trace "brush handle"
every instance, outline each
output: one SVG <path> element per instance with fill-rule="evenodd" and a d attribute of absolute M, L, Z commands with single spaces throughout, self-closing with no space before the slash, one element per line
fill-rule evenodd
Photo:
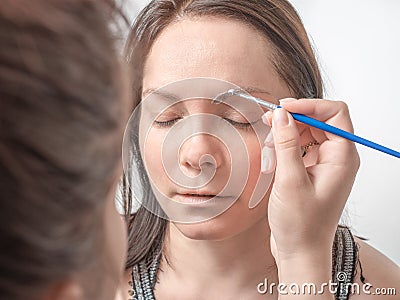
<path fill-rule="evenodd" d="M 345 138 L 349 140 L 366 146 L 393 156 L 399 158 L 400 158 L 400 152 L 394 150 L 373 142 L 338 128 L 312 118 L 302 114 L 294 113 L 289 112 L 293 117 L 296 120 L 303 123 L 322 130 L 336 135 Z M 230 90 L 223 94 L 232 95 L 236 95 L 240 97 L 244 98 L 259 104 L 271 110 L 275 110 L 277 108 L 282 108 L 282 106 L 271 103 L 242 92 L 242 91 Z M 218 99 L 218 96 L 215 98 Z"/>
<path fill-rule="evenodd" d="M 336 135 L 366 146 L 399 158 L 400 158 L 400 153 L 394 150 L 373 142 L 358 136 L 351 133 L 330 125 L 307 116 L 302 114 L 295 113 L 291 113 L 294 119 L 298 121 L 311 126 Z M 277 106 L 280 107 L 282 106 Z"/>

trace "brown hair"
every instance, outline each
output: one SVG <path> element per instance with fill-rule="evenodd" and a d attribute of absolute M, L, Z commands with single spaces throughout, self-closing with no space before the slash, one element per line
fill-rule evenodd
<path fill-rule="evenodd" d="M 102 244 L 103 212 L 106 198 L 113 195 L 113 189 L 120 162 L 122 135 L 128 110 L 123 80 L 123 73 L 110 24 L 122 16 L 113 1 L 68 0 L 58 1 L 43 0 L 27 1 L 2 0 L 0 6 L 0 229 L 0 299 L 34 299 L 50 285 L 91 270 L 101 268 L 100 259 L 107 251 Z M 97 277 L 89 279 L 96 281 Z"/>
<path fill-rule="evenodd" d="M 311 46 L 301 20 L 295 10 L 287 0 L 217 0 L 155 0 L 145 7 L 138 17 L 129 35 L 125 51 L 131 68 L 135 72 L 132 84 L 134 95 L 134 106 L 138 105 L 141 99 L 143 70 L 146 56 L 158 35 L 171 23 L 186 17 L 216 16 L 239 21 L 250 25 L 261 33 L 270 41 L 274 48 L 272 62 L 276 71 L 290 89 L 293 97 L 302 98 L 323 98 L 322 82 L 318 66 Z M 143 259 L 147 259 L 155 253 L 160 254 L 159 250 L 164 238 L 167 221 L 154 215 L 141 206 L 135 215 L 130 216 L 133 199 L 128 186 L 129 178 L 125 178 L 123 189 L 123 194 L 129 218 L 129 244 L 127 268 L 131 267 Z M 135 161 L 141 175 L 141 184 L 144 192 L 142 201 L 148 205 L 155 202 L 143 164 L 139 155 L 140 151 L 137 138 L 136 137 L 134 147 L 137 154 Z"/>

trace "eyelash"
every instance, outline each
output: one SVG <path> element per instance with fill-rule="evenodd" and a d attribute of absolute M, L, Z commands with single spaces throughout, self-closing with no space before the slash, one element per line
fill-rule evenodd
<path fill-rule="evenodd" d="M 154 123 L 157 127 L 164 128 L 169 127 L 176 123 L 177 121 L 181 119 L 182 118 L 176 118 L 171 120 L 165 121 L 154 121 Z"/>
<path fill-rule="evenodd" d="M 226 121 L 238 128 L 247 130 L 251 128 L 251 126 L 255 124 L 259 120 L 252 122 L 247 123 L 241 122 L 237 122 L 233 120 L 226 118 L 222 118 Z M 165 121 L 154 121 L 154 123 L 157 127 L 161 128 L 165 128 L 169 127 L 173 125 L 181 119 L 183 118 L 176 118 L 171 120 Z"/>
<path fill-rule="evenodd" d="M 244 122 L 237 122 L 230 119 L 224 118 L 224 120 L 225 120 L 231 124 L 238 128 L 247 130 L 251 129 L 251 126 L 255 124 L 258 121 L 254 122 L 248 122 L 250 123 Z"/>

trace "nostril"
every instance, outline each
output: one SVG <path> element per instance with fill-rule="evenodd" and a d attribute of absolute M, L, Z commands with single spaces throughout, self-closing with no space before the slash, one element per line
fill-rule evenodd
<path fill-rule="evenodd" d="M 188 161 L 185 161 L 183 165 L 187 168 L 195 169 L 196 170 L 200 171 L 201 169 L 200 165 L 199 163 L 195 163 L 192 161 L 186 160 Z"/>
<path fill-rule="evenodd" d="M 186 162 L 182 165 L 180 165 L 180 168 L 184 175 L 190 177 L 190 178 L 194 178 L 200 175 L 202 171 L 200 167 L 195 165 L 192 165 L 188 162 Z"/>
<path fill-rule="evenodd" d="M 205 154 L 203 155 L 202 155 L 199 162 L 200 162 L 200 166 L 212 166 L 216 167 L 217 165 L 215 158 L 211 155 L 209 154 Z"/>

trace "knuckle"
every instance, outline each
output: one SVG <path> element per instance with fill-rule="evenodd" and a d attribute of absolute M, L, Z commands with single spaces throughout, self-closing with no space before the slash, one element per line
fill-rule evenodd
<path fill-rule="evenodd" d="M 278 136 L 276 136 L 275 143 L 276 147 L 280 150 L 298 148 L 298 140 L 292 137 L 288 134 L 281 134 Z"/>
<path fill-rule="evenodd" d="M 356 172 L 359 170 L 361 163 L 360 157 L 357 150 L 356 145 L 352 142 L 346 140 L 342 141 L 345 143 L 346 147 L 344 151 L 344 152 L 348 166 Z"/>
<path fill-rule="evenodd" d="M 350 132 L 350 133 L 354 133 L 354 128 L 351 121 L 349 108 L 346 102 L 342 101 L 337 101 L 338 109 L 337 114 L 336 114 L 341 120 L 343 129 Z"/>
<path fill-rule="evenodd" d="M 353 158 L 355 171 L 356 173 L 359 170 L 361 163 L 360 157 L 357 150 L 356 149 L 355 145 L 354 148 L 354 160 Z"/>
<path fill-rule="evenodd" d="M 337 101 L 337 105 L 339 106 L 339 111 L 346 115 L 349 115 L 349 108 L 346 102 L 342 101 Z"/>

